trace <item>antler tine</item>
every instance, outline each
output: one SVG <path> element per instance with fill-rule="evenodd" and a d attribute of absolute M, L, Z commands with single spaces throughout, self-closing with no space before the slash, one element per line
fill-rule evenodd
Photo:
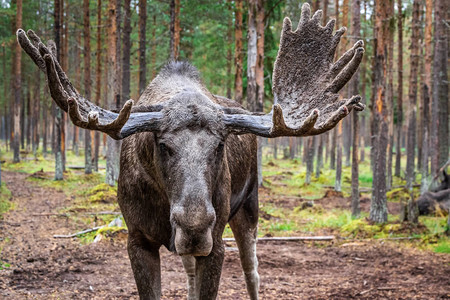
<path fill-rule="evenodd" d="M 60 79 L 56 71 L 55 66 L 55 62 L 50 54 L 46 54 L 43 56 L 46 66 L 46 70 L 47 70 L 46 74 L 48 79 L 48 86 L 52 97 L 61 109 L 67 112 L 68 108 L 67 101 L 68 96 L 66 92 L 63 88 L 61 84 Z"/>
<path fill-rule="evenodd" d="M 354 51 L 354 55 L 350 61 L 345 67 L 336 77 L 327 89 L 327 91 L 329 91 L 333 93 L 336 93 L 340 91 L 343 87 L 351 78 L 356 71 L 360 64 L 364 53 L 364 50 L 361 46 Z"/>
<path fill-rule="evenodd" d="M 42 57 L 43 57 L 47 54 L 51 56 L 54 62 L 55 68 L 55 70 L 60 81 L 60 82 L 67 94 L 74 97 L 79 97 L 80 95 L 79 94 L 73 86 L 65 73 L 62 69 L 56 58 L 56 46 L 52 40 L 51 39 L 48 43 L 48 47 L 46 46 L 41 42 L 39 44 L 39 51 Z M 54 45 L 55 52 L 54 54 L 52 50 L 51 49 Z"/>
<path fill-rule="evenodd" d="M 281 106 L 278 104 L 273 105 L 272 118 L 272 127 L 270 131 L 270 137 L 285 136 L 300 136 L 304 135 L 311 130 L 314 126 L 319 116 L 319 110 L 313 110 L 307 118 L 298 126 L 291 126 L 287 125 L 283 115 L 283 111 Z"/>
<path fill-rule="evenodd" d="M 338 110 L 334 111 L 328 119 L 321 123 L 316 127 L 312 128 L 312 130 L 308 133 L 311 135 L 315 135 L 320 134 L 329 130 L 335 127 L 339 122 L 341 120 L 345 117 L 350 113 L 353 108 L 359 111 L 364 109 L 364 106 L 361 102 L 360 104 L 361 96 L 357 95 L 359 96 L 354 96 L 348 100 L 344 100 L 344 105 L 340 106 Z"/>
<path fill-rule="evenodd" d="M 24 31 L 22 29 L 18 29 L 17 34 L 16 32 L 18 42 L 22 48 L 30 57 L 33 61 L 39 68 L 45 72 L 46 72 L 46 66 L 44 61 L 42 57 L 39 52 L 38 48 L 34 45 L 32 43 L 28 38 Z"/>
<path fill-rule="evenodd" d="M 341 71 L 351 60 L 354 56 L 355 52 L 356 49 L 364 46 L 364 42 L 360 39 L 359 41 L 355 43 L 353 47 L 344 53 L 333 65 L 330 75 L 333 77 L 337 76 Z"/>

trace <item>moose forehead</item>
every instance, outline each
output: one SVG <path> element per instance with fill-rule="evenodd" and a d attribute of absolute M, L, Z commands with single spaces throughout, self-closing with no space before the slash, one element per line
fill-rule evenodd
<path fill-rule="evenodd" d="M 218 105 L 214 103 L 202 93 L 190 91 L 186 91 L 178 94 L 170 99 L 164 106 L 162 112 L 164 117 L 163 118 L 162 125 L 159 131 L 163 136 L 166 133 L 175 133 L 185 129 L 209 131 L 211 134 L 224 137 L 226 133 L 225 125 L 222 120 L 223 113 Z"/>

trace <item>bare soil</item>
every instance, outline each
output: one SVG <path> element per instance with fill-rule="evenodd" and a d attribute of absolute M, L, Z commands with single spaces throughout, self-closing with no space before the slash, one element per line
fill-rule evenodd
<path fill-rule="evenodd" d="M 57 216 L 42 216 L 46 213 L 55 213 L 63 207 L 70 205 L 72 200 L 62 192 L 37 186 L 25 180 L 27 175 L 9 172 L 3 172 L 4 180 L 12 192 L 15 209 L 6 214 L 0 222 L 0 260 L 9 263 L 10 267 L 0 270 L 0 299 L 138 299 L 126 249 L 126 236 L 120 235 L 94 244 L 82 245 L 78 239 L 54 239 L 52 235 L 72 233 L 85 228 L 77 219 Z M 338 241 L 318 243 L 280 242 L 258 242 L 259 269 L 261 280 L 260 294 L 263 299 L 450 299 L 450 255 L 437 254 L 404 247 L 397 243 L 384 243 L 379 241 L 361 242 L 347 242 Z M 218 299 L 248 299 L 236 247 L 233 243 L 228 243 Z M 161 248 L 163 299 L 186 299 L 185 279 L 180 258 Z M 336 196 L 323 201 L 327 208 Z"/>

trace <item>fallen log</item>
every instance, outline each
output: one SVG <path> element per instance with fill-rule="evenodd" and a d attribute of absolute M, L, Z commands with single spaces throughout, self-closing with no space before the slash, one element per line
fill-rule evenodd
<path fill-rule="evenodd" d="M 259 241 L 309 241 L 307 240 L 316 241 L 330 241 L 335 239 L 335 236 L 304 236 L 298 237 L 300 236 L 294 237 L 261 237 L 256 239 Z M 236 240 L 233 238 L 223 238 L 223 241 L 228 242 L 233 242 Z"/>

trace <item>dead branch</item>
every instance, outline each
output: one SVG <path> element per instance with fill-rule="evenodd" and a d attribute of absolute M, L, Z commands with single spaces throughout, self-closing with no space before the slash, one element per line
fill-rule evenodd
<path fill-rule="evenodd" d="M 75 237 L 79 235 L 87 233 L 96 231 L 106 226 L 98 226 L 93 228 L 87 229 L 82 231 L 67 235 L 53 235 L 54 238 L 70 238 Z"/>
<path fill-rule="evenodd" d="M 69 215 L 70 214 L 62 213 L 35 213 L 31 215 L 34 216 L 39 216 L 37 217 L 44 216 L 55 216 L 68 217 Z"/>

